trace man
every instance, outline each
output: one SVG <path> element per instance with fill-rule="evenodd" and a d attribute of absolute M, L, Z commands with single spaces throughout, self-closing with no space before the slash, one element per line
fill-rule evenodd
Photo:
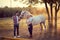
<path fill-rule="evenodd" d="M 20 22 L 19 16 L 18 18 L 19 12 L 17 10 L 15 14 L 13 17 L 14 29 L 14 38 L 19 37 L 20 37 L 19 34 L 19 20 Z M 17 36 L 16 34 L 17 32 Z"/>

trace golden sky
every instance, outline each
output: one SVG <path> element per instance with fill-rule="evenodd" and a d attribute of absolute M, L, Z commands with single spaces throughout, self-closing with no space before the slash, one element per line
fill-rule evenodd
<path fill-rule="evenodd" d="M 24 3 L 19 1 L 21 0 L 13 1 L 15 0 L 0 0 L 0 7 L 6 7 L 4 6 L 13 7 L 27 7 L 29 5 L 23 4 Z M 38 7 L 44 7 L 46 5 L 42 4 L 38 4 L 34 6 Z"/>
<path fill-rule="evenodd" d="M 27 7 L 27 5 L 22 3 L 22 2 L 11 0 L 0 0 L 0 7 L 6 7 L 4 6 L 13 7 Z"/>

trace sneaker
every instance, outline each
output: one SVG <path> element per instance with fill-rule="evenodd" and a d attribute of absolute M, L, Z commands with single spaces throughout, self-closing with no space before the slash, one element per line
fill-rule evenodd
<path fill-rule="evenodd" d="M 19 38 L 21 36 L 16 36 Z"/>
<path fill-rule="evenodd" d="M 16 38 L 16 36 L 13 37 Z"/>

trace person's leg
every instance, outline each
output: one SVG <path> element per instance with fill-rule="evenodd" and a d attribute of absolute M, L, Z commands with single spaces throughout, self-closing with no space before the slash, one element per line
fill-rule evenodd
<path fill-rule="evenodd" d="M 14 25 L 14 36 L 16 36 L 16 25 Z"/>
<path fill-rule="evenodd" d="M 19 24 L 17 24 L 17 36 L 19 36 Z"/>
<path fill-rule="evenodd" d="M 32 24 L 27 25 L 30 26 L 28 28 L 30 35 L 31 38 L 32 36 L 32 32 L 33 28 Z"/>
<path fill-rule="evenodd" d="M 17 37 L 21 37 L 19 35 L 19 24 L 17 24 Z"/>

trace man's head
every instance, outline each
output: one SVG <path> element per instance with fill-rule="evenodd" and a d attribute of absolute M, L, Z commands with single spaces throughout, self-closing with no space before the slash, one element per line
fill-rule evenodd
<path fill-rule="evenodd" d="M 18 16 L 19 15 L 19 11 L 16 11 L 15 15 Z"/>

